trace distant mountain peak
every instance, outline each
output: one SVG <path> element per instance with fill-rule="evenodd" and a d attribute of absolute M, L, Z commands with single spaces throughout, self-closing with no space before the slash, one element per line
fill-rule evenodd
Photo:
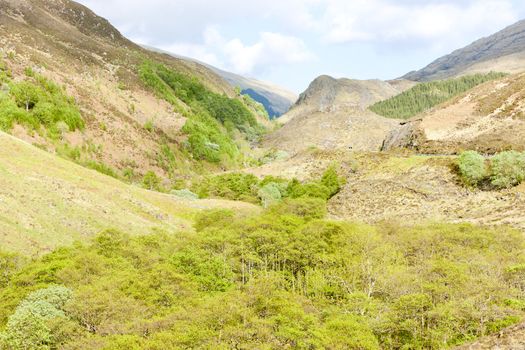
<path fill-rule="evenodd" d="M 420 70 L 408 73 L 402 78 L 417 81 L 425 81 L 443 79 L 463 74 L 493 71 L 498 71 L 512 73 L 517 73 L 525 70 L 525 20 L 522 20 L 488 37 L 482 38 L 463 48 L 457 50 L 448 55 L 441 57 Z"/>

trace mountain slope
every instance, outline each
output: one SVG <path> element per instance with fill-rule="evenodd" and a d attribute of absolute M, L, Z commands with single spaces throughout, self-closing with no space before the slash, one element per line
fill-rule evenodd
<path fill-rule="evenodd" d="M 425 113 L 420 114 L 407 122 L 399 129 L 395 130 L 388 136 L 384 146 L 385 150 L 395 148 L 410 148 L 422 153 L 453 154 L 469 149 L 491 154 L 508 149 L 525 150 L 525 96 L 523 88 L 525 84 L 525 74 L 518 74 L 485 83 Z"/>
<path fill-rule="evenodd" d="M 438 59 L 419 71 L 410 72 L 402 78 L 417 81 L 425 81 L 442 79 L 464 74 L 494 71 L 512 73 L 516 73 L 525 71 L 525 20 L 522 20 L 488 37 L 480 39 L 466 47 Z"/>
<path fill-rule="evenodd" d="M 246 77 L 230 72 L 225 71 L 208 64 L 189 58 L 148 46 L 143 46 L 150 50 L 167 54 L 174 57 L 186 60 L 194 61 L 205 66 L 214 72 L 228 82 L 232 88 L 240 88 L 242 94 L 248 95 L 263 105 L 271 118 L 279 117 L 288 111 L 292 105 L 296 102 L 297 98 L 296 94 L 281 87 L 267 82 L 263 82 L 255 79 Z"/>
<path fill-rule="evenodd" d="M 379 116 L 366 109 L 376 102 L 396 95 L 412 84 L 392 83 L 375 80 L 364 81 L 345 79 L 338 80 L 328 76 L 320 76 L 312 82 L 306 91 L 302 93 L 297 102 L 288 113 L 279 120 L 285 123 L 282 128 L 271 134 L 265 140 L 265 146 L 276 148 L 295 153 L 313 146 L 323 149 L 350 148 L 357 150 L 378 150 L 381 146 L 383 140 L 387 133 L 398 124 L 395 120 L 390 120 Z"/>
<path fill-rule="evenodd" d="M 215 121 L 206 116 L 208 126 L 201 120 L 188 127 L 188 120 L 196 114 L 191 106 L 177 97 L 168 102 L 154 89 L 145 83 L 140 71 L 146 61 L 162 65 L 179 76 L 194 79 L 200 91 L 214 98 L 218 106 L 204 106 L 208 115 L 213 107 L 218 112 L 220 102 L 228 100 L 238 108 L 247 110 L 259 119 L 255 106 L 248 105 L 225 80 L 206 67 L 197 63 L 148 51 L 124 38 L 110 23 L 82 5 L 70 0 L 24 0 L 20 1 L 0 0 L 0 71 L 4 73 L 3 83 L 8 87 L 20 81 L 35 82 L 43 77 L 64 90 L 64 94 L 77 106 L 85 125 L 82 129 L 63 130 L 50 141 L 47 131 L 38 127 L 34 130 L 18 123 L 6 130 L 18 137 L 53 152 L 60 152 L 67 147 L 83 162 L 96 162 L 110 168 L 119 176 L 132 175 L 133 180 L 140 181 L 145 174 L 152 171 L 165 180 L 188 177 L 200 169 L 227 167 L 233 167 L 242 162 L 249 149 L 248 133 L 237 129 L 228 131 L 223 120 Z M 207 132 L 190 139 L 206 148 L 207 153 L 217 153 L 214 158 L 221 158 L 221 162 L 210 164 L 202 161 L 188 142 L 196 124 Z M 215 139 L 222 138 L 228 146 L 230 156 L 223 156 L 223 150 L 218 150 L 216 141 L 211 139 L 212 133 Z M 9 89 L 3 89 L 1 93 L 9 95 Z M 166 88 L 166 82 L 160 82 L 162 87 Z"/>
<path fill-rule="evenodd" d="M 22 253 L 26 255 L 42 254 L 60 246 L 70 245 L 76 240 L 86 240 L 106 228 L 115 228 L 134 234 L 146 234 L 158 229 L 173 231 L 191 228 L 193 215 L 200 210 L 215 208 L 231 208 L 237 210 L 258 210 L 255 206 L 238 202 L 231 202 L 219 200 L 184 200 L 171 195 L 146 190 L 139 187 L 129 185 L 80 166 L 38 149 L 5 133 L 0 132 L 0 243 L 2 250 Z"/>

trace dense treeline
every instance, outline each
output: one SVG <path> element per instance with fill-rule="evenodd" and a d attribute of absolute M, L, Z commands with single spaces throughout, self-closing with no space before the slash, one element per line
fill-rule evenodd
<path fill-rule="evenodd" d="M 253 203 L 262 204 L 265 208 L 287 198 L 318 198 L 324 200 L 328 200 L 339 192 L 340 188 L 345 179 L 339 177 L 337 173 L 336 166 L 332 164 L 323 174 L 319 180 L 313 180 L 303 183 L 295 179 L 289 180 L 282 178 L 272 176 L 268 176 L 261 180 L 251 174 L 239 173 L 230 173 L 219 175 L 206 177 L 195 181 L 191 188 L 200 198 L 221 198 L 233 200 L 239 200 Z"/>
<path fill-rule="evenodd" d="M 525 315 L 525 240 L 520 232 L 505 228 L 481 228 L 466 224 L 405 227 L 384 224 L 377 227 L 324 220 L 325 201 L 313 198 L 285 199 L 259 216 L 241 217 L 229 211 L 204 212 L 196 218 L 195 231 L 172 234 L 161 231 L 136 238 L 113 230 L 103 231 L 92 243 L 63 248 L 26 264 L 14 255 L 2 254 L 0 258 L 3 273 L 0 277 L 0 323 L 4 328 L 0 336 L 1 349 L 127 349 L 281 349 L 285 348 L 302 349 L 441 349 L 470 340 L 517 322 Z"/>
<path fill-rule="evenodd" d="M 485 82 L 503 77 L 504 73 L 498 73 L 493 72 L 486 74 L 478 74 L 466 76 L 454 79 L 421 83 L 406 91 L 398 95 L 384 101 L 379 102 L 370 107 L 370 110 L 380 115 L 388 118 L 403 119 L 408 119 L 439 104 L 444 102 L 455 96 L 467 91 L 472 88 Z"/>
<path fill-rule="evenodd" d="M 218 94 L 209 90 L 200 82 L 196 78 L 174 71 L 163 65 L 147 61 L 140 68 L 140 75 L 145 84 L 156 92 L 159 96 L 172 104 L 177 110 L 189 119 L 183 129 L 188 136 L 188 147 L 195 159 L 204 160 L 217 163 L 229 160 L 234 161 L 239 155 L 239 150 L 232 137 L 232 132 L 239 129 L 245 137 L 252 140 L 257 138 L 262 132 L 262 128 L 258 124 L 254 115 L 244 104 L 241 100 Z M 185 105 L 181 105 L 181 100 Z"/>

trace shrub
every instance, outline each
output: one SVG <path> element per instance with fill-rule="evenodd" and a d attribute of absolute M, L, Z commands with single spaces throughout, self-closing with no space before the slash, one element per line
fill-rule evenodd
<path fill-rule="evenodd" d="M 188 189 L 183 189 L 179 190 L 172 190 L 170 193 L 175 196 L 181 198 L 193 200 L 195 200 L 199 198 L 199 196 Z"/>
<path fill-rule="evenodd" d="M 520 184 L 525 178 L 525 154 L 514 151 L 509 151 L 500 153 L 493 157 L 491 164 L 491 184 L 497 188 L 508 188 Z"/>
<path fill-rule="evenodd" d="M 477 186 L 487 175 L 487 170 L 484 157 L 474 151 L 466 151 L 461 154 L 458 160 L 458 167 L 461 178 L 466 185 L 471 186 Z"/>
<path fill-rule="evenodd" d="M 302 198 L 294 199 L 288 198 L 273 206 L 270 208 L 270 212 L 276 215 L 293 215 L 304 218 L 308 220 L 315 219 L 320 219 L 325 217 L 327 212 L 326 206 L 326 202 L 319 198 Z"/>
<path fill-rule="evenodd" d="M 102 174 L 118 179 L 119 177 L 115 170 L 109 166 L 101 162 L 93 161 L 88 161 L 83 164 L 88 168 L 94 170 Z"/>
<path fill-rule="evenodd" d="M 144 176 L 142 181 L 143 187 L 149 190 L 160 191 L 161 189 L 161 183 L 160 179 L 154 171 L 148 171 Z"/>
<path fill-rule="evenodd" d="M 202 198 L 212 197 L 229 199 L 232 200 L 243 200 L 251 202 L 257 202 L 257 185 L 259 181 L 254 175 L 242 173 L 229 173 L 227 174 L 211 177 L 198 181 L 192 186 L 192 190 Z"/>
<path fill-rule="evenodd" d="M 263 207 L 266 208 L 278 202 L 283 198 L 281 192 L 282 190 L 280 185 L 274 182 L 270 182 L 260 188 L 258 192 L 258 196 L 260 199 Z"/>
<path fill-rule="evenodd" d="M 57 124 L 64 123 L 70 131 L 84 128 L 84 122 L 79 111 L 72 98 L 68 97 L 60 87 L 40 75 L 35 74 L 28 80 L 17 82 L 8 81 L 9 90 L 7 96 L 0 97 L 0 127 L 5 130 L 11 129 L 14 122 L 20 123 L 33 129 L 38 129 L 41 125 L 49 130 L 49 135 L 56 139 L 60 134 L 57 128 Z"/>
<path fill-rule="evenodd" d="M 63 309 L 65 305 L 72 297 L 72 291 L 66 287 L 60 286 L 51 286 L 45 289 L 39 290 L 32 293 L 18 306 L 13 315 L 9 317 L 5 333 L 0 337 L 8 349 L 20 350 L 25 349 L 48 349 L 53 347 L 56 342 L 49 321 L 54 319 L 66 317 Z"/>

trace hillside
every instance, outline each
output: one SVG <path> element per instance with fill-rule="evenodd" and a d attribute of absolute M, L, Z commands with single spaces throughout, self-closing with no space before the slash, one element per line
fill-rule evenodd
<path fill-rule="evenodd" d="M 11 123 L 5 130 L 20 138 L 54 153 L 73 154 L 72 159 L 82 164 L 94 162 L 120 176 L 130 176 L 139 182 L 146 173 L 153 171 L 167 183 L 186 178 L 205 169 L 233 168 L 252 158 L 249 145 L 262 129 L 256 123 L 266 118 L 256 105 L 238 95 L 230 85 L 211 70 L 195 62 L 179 59 L 148 51 L 127 40 L 108 22 L 80 4 L 67 0 L 46 1 L 42 0 L 28 0 L 16 1 L 0 0 L 0 67 L 3 72 L 4 87 L 9 87 L 21 81 L 34 85 L 43 79 L 63 89 L 62 99 L 72 101 L 72 107 L 79 110 L 82 125 L 53 133 L 53 138 L 48 137 L 50 128 L 57 129 L 57 124 L 42 125 L 32 124 L 31 128 L 22 122 Z M 184 81 L 185 87 L 199 92 L 199 96 L 189 96 L 183 91 L 174 92 L 165 79 L 144 74 L 144 62 L 151 62 L 164 67 L 172 83 Z M 219 110 L 219 104 L 229 105 L 231 115 L 239 118 L 231 125 Z M 33 115 L 32 107 L 37 104 L 32 101 L 26 112 Z M 8 99 L 12 91 L 4 89 Z"/>
<path fill-rule="evenodd" d="M 264 105 L 268 113 L 271 118 L 276 118 L 280 117 L 288 111 L 298 98 L 296 94 L 276 85 L 250 78 L 245 77 L 229 72 L 224 71 L 210 66 L 211 69 L 227 81 L 233 87 L 241 87 L 241 94 L 246 94 L 253 98 L 256 101 Z"/>
<path fill-rule="evenodd" d="M 287 114 L 281 117 L 279 121 L 285 123 L 280 129 L 270 134 L 264 141 L 265 146 L 284 150 L 288 152 L 295 153 L 310 147 L 317 147 L 323 149 L 350 148 L 357 150 L 379 150 L 383 140 L 390 130 L 397 126 L 398 122 L 380 117 L 367 109 L 370 105 L 398 94 L 411 84 L 397 84 L 374 80 L 364 81 L 345 79 L 338 80 L 328 76 L 321 76 L 314 80 L 305 92 L 301 94 L 297 102 Z"/>
<path fill-rule="evenodd" d="M 192 218 L 198 211 L 214 208 L 228 208 L 251 211 L 257 209 L 251 205 L 217 200 L 184 200 L 171 195 L 146 190 L 136 186 L 132 186 L 48 153 L 4 133 L 0 132 L 0 240 L 3 251 L 22 252 L 26 255 L 40 255 L 50 251 L 57 247 L 72 244 L 74 240 L 86 241 L 104 229 L 111 228 L 120 229 L 132 234 L 144 234 L 158 230 L 176 231 L 191 228 Z"/>
<path fill-rule="evenodd" d="M 525 133 L 525 121 L 523 117 L 525 109 L 525 97 L 522 90 L 525 85 L 525 74 L 517 74 L 483 84 L 429 111 L 419 115 L 406 122 L 401 128 L 391 133 L 385 142 L 384 149 L 403 148 L 407 147 L 422 153 L 454 154 L 467 149 L 471 149 L 490 154 L 509 149 L 521 150 L 525 149 L 524 137 Z"/>
<path fill-rule="evenodd" d="M 274 84 L 269 83 L 246 77 L 230 72 L 225 71 L 208 64 L 189 58 L 148 46 L 144 47 L 150 50 L 163 53 L 177 58 L 194 61 L 208 68 L 224 79 L 233 88 L 240 88 L 242 94 L 248 95 L 264 106 L 271 119 L 279 117 L 287 112 L 297 99 L 297 95 L 294 93 Z"/>
<path fill-rule="evenodd" d="M 490 36 L 478 40 L 462 49 L 459 49 L 446 56 L 442 57 L 431 63 L 423 69 L 406 74 L 403 79 L 418 81 L 428 81 L 448 78 L 460 75 L 478 73 L 486 73 L 492 71 L 511 73 L 517 73 L 525 71 L 525 20 L 516 23 Z"/>

